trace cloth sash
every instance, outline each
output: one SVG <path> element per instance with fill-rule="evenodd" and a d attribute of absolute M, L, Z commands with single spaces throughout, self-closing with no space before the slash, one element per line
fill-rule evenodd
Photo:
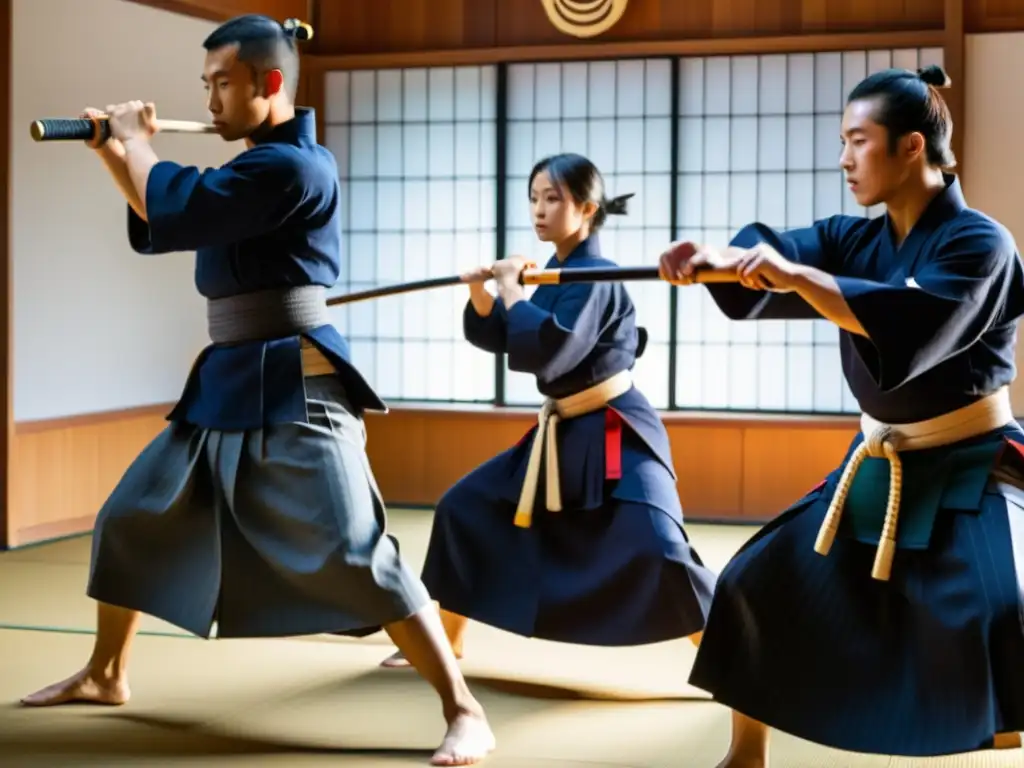
<path fill-rule="evenodd" d="M 898 425 L 884 424 L 864 413 L 861 418 L 861 431 L 864 438 L 851 455 L 840 477 L 815 543 L 815 552 L 826 556 L 831 548 L 860 468 L 871 459 L 886 459 L 889 479 L 884 518 L 871 576 L 881 582 L 889 579 L 896 548 L 901 499 L 904 491 L 901 452 L 912 452 L 947 446 L 994 431 L 1014 421 L 1007 386 L 995 392 L 967 406 L 925 421 Z M 957 456 L 958 462 L 947 468 L 950 472 L 977 473 L 982 468 L 986 478 L 994 455 L 991 447 L 982 446 L 982 451 L 967 449 Z M 925 478 L 935 489 L 935 498 L 926 501 L 933 510 L 938 508 L 948 476 Z M 875 462 L 871 472 L 876 475 L 883 469 L 880 462 Z"/>
<path fill-rule="evenodd" d="M 267 290 L 207 300 L 208 333 L 214 344 L 227 345 L 282 338 L 299 334 L 330 323 L 326 302 L 326 290 L 321 286 L 312 285 L 280 289 Z M 299 343 L 304 378 L 338 373 L 335 367 L 311 341 L 303 337 Z"/>
<path fill-rule="evenodd" d="M 322 285 L 309 285 L 280 289 L 265 290 L 207 300 L 208 333 L 214 344 L 232 344 L 281 338 L 299 334 L 331 323 L 326 302 L 326 291 Z"/>
<path fill-rule="evenodd" d="M 629 371 L 623 371 L 578 393 L 555 400 L 550 398 L 545 401 L 538 415 L 538 426 L 532 442 L 524 481 L 514 521 L 515 526 L 526 528 L 531 526 L 540 472 L 542 454 L 546 455 L 546 506 L 549 511 L 557 512 L 562 510 L 556 427 L 560 420 L 573 418 L 597 411 L 607 406 L 610 401 L 629 391 L 634 385 Z"/>

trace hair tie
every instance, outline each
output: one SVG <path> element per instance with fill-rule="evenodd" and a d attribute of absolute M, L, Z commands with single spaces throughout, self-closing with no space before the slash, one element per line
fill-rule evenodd
<path fill-rule="evenodd" d="M 939 89 L 946 88 L 951 85 L 951 81 L 944 69 L 937 65 L 931 65 L 917 70 L 917 77 L 926 84 Z"/>
<path fill-rule="evenodd" d="M 628 215 L 628 200 L 635 196 L 635 193 L 629 193 L 602 202 L 602 207 L 607 215 Z"/>
<path fill-rule="evenodd" d="M 282 23 L 282 27 L 287 35 L 301 41 L 307 41 L 313 38 L 313 29 L 311 25 L 296 18 L 289 18 Z"/>

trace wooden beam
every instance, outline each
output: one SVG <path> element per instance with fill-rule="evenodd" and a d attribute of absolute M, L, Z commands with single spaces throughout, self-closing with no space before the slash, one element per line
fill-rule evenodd
<path fill-rule="evenodd" d="M 952 148 L 957 160 L 957 171 L 962 182 L 964 176 L 963 161 L 963 139 L 966 127 L 965 92 L 965 0 L 945 0 L 944 15 L 944 68 L 952 82 L 952 86 L 944 94 L 951 113 L 953 125 Z"/>
<path fill-rule="evenodd" d="M 701 56 L 767 54 L 931 47 L 942 47 L 948 37 L 943 29 L 878 33 L 796 35 L 780 37 L 752 37 L 729 39 L 671 40 L 488 48 L 327 56 L 309 56 L 303 66 L 324 71 L 443 66 L 462 66 L 512 62 L 566 61 L 679 56 Z"/>
<path fill-rule="evenodd" d="M 302 17 L 309 22 L 312 15 L 307 15 L 312 4 L 306 0 L 128 0 L 138 4 L 202 19 L 220 22 L 245 13 L 262 13 L 281 21 L 289 17 Z"/>
<path fill-rule="evenodd" d="M 3 73 L 0 77 L 0 163 L 0 186 L 5 192 L 5 202 L 0 208 L 0 298 L 4 310 L 0 317 L 0 335 L 5 341 L 3 350 L 0 354 L 0 409 L 2 413 L 2 430 L 0 434 L 0 520 L 0 547 L 9 548 L 12 539 L 11 488 L 11 455 L 14 425 L 13 410 L 13 257 L 10 224 L 13 193 L 11 181 L 12 141 L 11 133 L 13 58 L 13 0 L 0 0 L 0 45 L 5 51 Z"/>
<path fill-rule="evenodd" d="M 315 54 L 321 49 L 322 38 L 320 25 L 322 17 L 321 12 L 321 6 L 319 0 L 306 0 L 306 8 L 305 21 L 313 27 L 314 32 L 314 36 L 312 40 L 305 43 L 302 47 L 305 56 Z"/>
<path fill-rule="evenodd" d="M 236 14 L 225 10 L 225 9 L 194 2 L 194 0 L 128 0 L 134 3 L 151 7 L 170 12 L 213 21 L 224 21 Z"/>

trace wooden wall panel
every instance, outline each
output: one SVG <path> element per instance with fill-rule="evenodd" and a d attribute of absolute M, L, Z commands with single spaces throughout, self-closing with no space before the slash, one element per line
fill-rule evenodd
<path fill-rule="evenodd" d="M 964 10 L 965 16 L 965 28 L 967 33 L 1006 32 L 1024 30 L 1024 0 L 965 0 Z"/>
<path fill-rule="evenodd" d="M 343 2 L 320 2 L 317 15 L 318 54 L 326 55 L 562 44 L 587 45 L 556 30 L 546 17 L 540 0 L 393 0 L 388 4 L 375 0 L 347 0 Z M 697 0 L 631 0 L 620 23 L 597 39 L 602 42 L 724 38 L 759 36 L 942 29 L 943 7 L 941 0 Z"/>
<path fill-rule="evenodd" d="M 306 17 L 310 6 L 308 0 L 129 0 L 132 2 L 186 15 L 217 21 L 248 13 L 261 13 L 282 21 L 288 18 L 298 18 L 309 21 Z"/>
<path fill-rule="evenodd" d="M 89 530 L 102 504 L 131 462 L 148 442 L 166 425 L 163 417 L 169 406 L 157 407 L 16 425 L 14 435 L 11 468 L 8 546 L 12 547 Z"/>
<path fill-rule="evenodd" d="M 399 51 L 442 50 L 493 47 L 496 43 L 496 9 L 500 0 L 392 0 L 388 3 L 377 0 L 345 0 L 345 2 L 319 2 L 316 15 L 317 53 L 323 55 Z"/>
<path fill-rule="evenodd" d="M 687 0 L 631 0 L 619 24 L 598 38 L 603 42 L 621 41 L 737 37 L 939 29 L 943 26 L 942 4 L 933 0 L 908 0 L 901 2 L 886 0 Z M 498 6 L 498 46 L 513 46 L 573 42 L 550 24 L 539 0 L 502 0 Z"/>
<path fill-rule="evenodd" d="M 841 459 L 857 426 L 853 419 L 799 419 L 771 420 L 685 417 L 671 413 L 665 417 L 679 480 L 679 491 L 688 519 L 752 521 L 768 520 L 819 481 Z M 17 425 L 14 440 L 9 547 L 90 530 L 100 507 L 136 455 L 166 424 L 164 417 L 169 405 L 121 412 Z M 384 496 L 391 505 L 433 505 L 456 480 L 482 462 L 517 442 L 537 417 L 531 412 L 457 411 L 446 409 L 398 409 L 385 416 L 368 416 L 368 452 Z"/>
<path fill-rule="evenodd" d="M 773 419 L 684 416 L 672 413 L 664 416 L 672 447 L 681 499 L 689 519 L 766 521 L 813 486 L 841 460 L 857 428 L 856 419 Z M 386 416 L 367 416 L 369 454 L 383 493 L 390 503 L 433 505 L 448 487 L 466 472 L 514 444 L 529 428 L 537 416 L 531 412 L 455 412 L 448 410 L 398 409 Z"/>

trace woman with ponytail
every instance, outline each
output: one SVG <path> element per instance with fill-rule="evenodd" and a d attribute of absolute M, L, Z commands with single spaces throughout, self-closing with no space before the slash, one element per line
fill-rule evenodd
<path fill-rule="evenodd" d="M 684 527 L 668 436 L 658 414 L 632 381 L 631 372 L 646 343 L 646 332 L 637 326 L 636 308 L 622 283 L 543 285 L 527 300 L 518 280 L 527 260 L 513 256 L 480 271 L 495 280 L 498 296 L 491 295 L 480 282 L 472 283 L 463 321 L 467 340 L 484 351 L 506 355 L 510 369 L 533 374 L 545 402 L 537 423 L 519 443 L 464 476 L 438 503 L 422 578 L 440 610 L 455 655 L 460 656 L 468 618 L 526 637 L 594 646 L 632 646 L 700 635 L 716 580 L 690 545 Z M 536 237 L 555 248 L 546 268 L 566 270 L 614 265 L 600 253 L 599 231 L 608 216 L 626 214 L 629 195 L 608 199 L 600 172 L 589 159 L 572 153 L 542 159 L 530 172 L 528 190 Z M 407 664 L 401 652 L 383 662 L 386 667 Z"/>

